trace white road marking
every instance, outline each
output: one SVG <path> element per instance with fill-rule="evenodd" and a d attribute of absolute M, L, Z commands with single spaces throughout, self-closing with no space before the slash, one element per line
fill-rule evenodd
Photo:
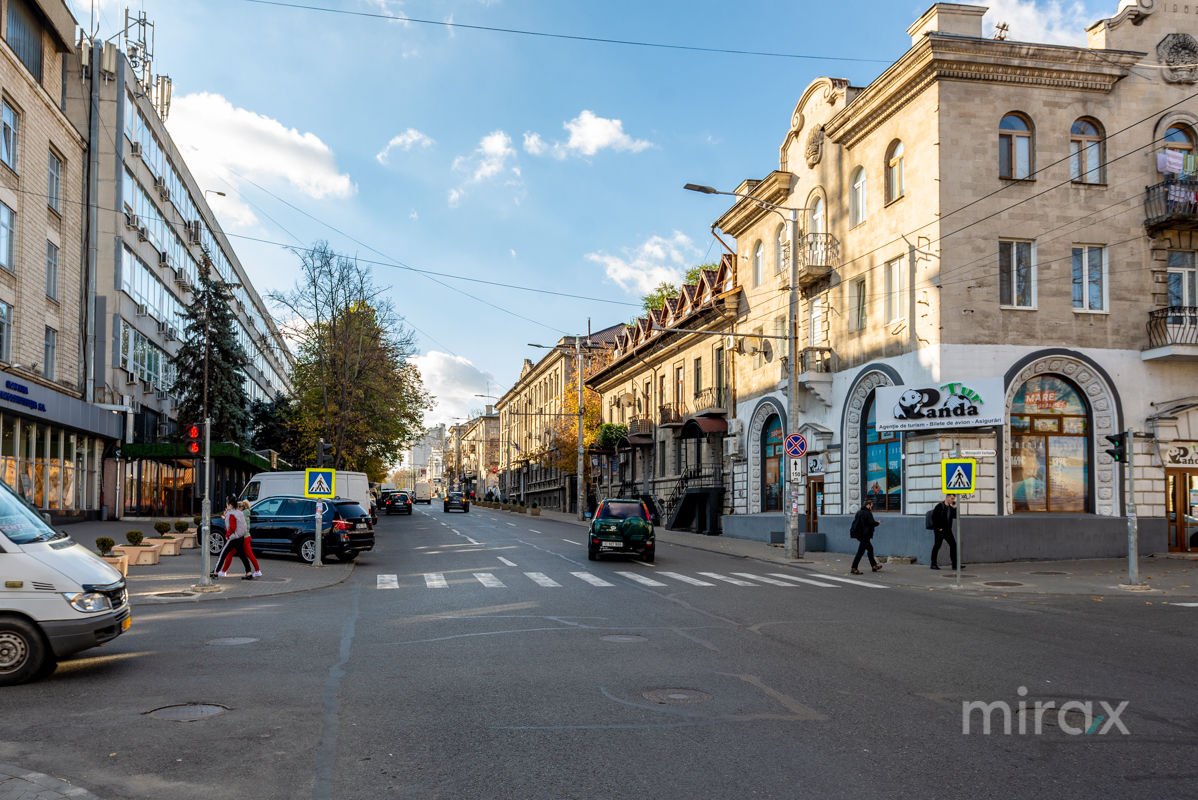
<path fill-rule="evenodd" d="M 451 527 L 451 531 L 456 534 L 461 535 L 462 535 L 460 531 L 456 529 L 452 529 Z"/>
<path fill-rule="evenodd" d="M 541 532 L 542 531 L 532 529 L 528 529 L 531 531 L 529 532 L 540 534 Z"/>
<path fill-rule="evenodd" d="M 559 587 L 561 585 L 544 574 L 539 572 L 526 572 L 525 575 L 539 585 L 545 587 Z"/>
<path fill-rule="evenodd" d="M 397 575 L 393 574 L 378 574 L 376 581 L 376 589 L 399 589 Z"/>
<path fill-rule="evenodd" d="M 615 585 L 604 580 L 593 574 L 586 572 L 572 572 L 571 574 L 588 583 L 594 586 L 605 586 L 609 587 Z"/>
<path fill-rule="evenodd" d="M 578 544 L 575 540 L 562 538 L 564 539 L 561 540 L 571 544 Z"/>
<path fill-rule="evenodd" d="M 516 524 L 508 522 L 505 522 L 505 524 L 513 527 L 517 527 Z"/>
<path fill-rule="evenodd" d="M 448 585 L 446 580 L 442 574 L 436 573 L 429 573 L 424 575 L 427 588 L 446 588 Z"/>
<path fill-rule="evenodd" d="M 660 587 L 666 587 L 667 584 L 630 572 L 616 572 L 615 574 L 619 575 L 628 579 L 642 584 L 647 586 Z"/>
<path fill-rule="evenodd" d="M 484 586 L 488 588 L 505 588 L 505 584 L 490 573 L 473 573 L 474 577 Z"/>
<path fill-rule="evenodd" d="M 507 566 L 513 567 L 517 566 L 517 564 L 503 557 L 498 557 L 499 561 Z"/>
<path fill-rule="evenodd" d="M 794 587 L 794 584 L 783 581 L 747 573 L 740 573 L 738 572 L 733 574 L 740 577 L 773 585 L 781 586 Z"/>
<path fill-rule="evenodd" d="M 739 580 L 741 579 L 727 577 L 716 573 L 706 572 L 699 572 L 700 575 L 740 586 L 754 586 L 758 585 L 749 581 Z"/>
<path fill-rule="evenodd" d="M 1168 604 L 1172 605 L 1191 608 L 1198 608 L 1198 603 L 1183 602 L 1181 603 L 1171 602 Z"/>
<path fill-rule="evenodd" d="M 482 544 L 469 537 L 465 537 L 467 541 L 468 542 L 473 545 L 478 545 Z"/>
<path fill-rule="evenodd" d="M 675 579 L 692 585 L 701 586 L 714 586 L 714 584 L 678 573 L 672 572 L 660 571 L 656 574 Z"/>
<path fill-rule="evenodd" d="M 827 575 L 821 574 L 820 577 L 827 580 L 832 580 L 855 585 L 872 588 L 889 588 L 887 585 L 874 583 L 855 579 L 832 575 Z"/>
<path fill-rule="evenodd" d="M 771 573 L 772 576 L 786 580 L 817 586 L 823 588 L 840 588 L 835 584 L 831 584 L 816 580 L 784 574 L 775 573 Z"/>

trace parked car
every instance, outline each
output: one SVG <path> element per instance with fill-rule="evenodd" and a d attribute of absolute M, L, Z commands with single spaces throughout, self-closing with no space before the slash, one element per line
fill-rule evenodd
<path fill-rule="evenodd" d="M 645 562 L 653 562 L 655 555 L 654 517 L 641 500 L 614 498 L 601 501 L 593 517 L 589 528 L 587 550 L 589 560 L 596 560 L 604 553 L 617 553 L 638 555 Z"/>
<path fill-rule="evenodd" d="M 311 564 L 315 558 L 315 500 L 299 496 L 277 496 L 261 500 L 250 508 L 248 518 L 252 550 L 256 553 L 279 553 L 295 555 Z M 360 553 L 373 549 L 375 540 L 369 514 L 356 500 L 343 498 L 324 500 L 324 512 L 322 516 L 322 558 L 334 557 L 343 562 L 353 561 Z M 213 517 L 209 540 L 209 551 L 218 555 L 225 542 L 225 529 L 223 517 Z"/>
<path fill-rule="evenodd" d="M 405 491 L 397 491 L 389 493 L 383 495 L 382 502 L 385 514 L 400 513 L 412 514 L 413 505 L 410 494 Z"/>
<path fill-rule="evenodd" d="M 462 492 L 449 492 L 446 496 L 443 503 L 443 512 L 447 513 L 452 510 L 460 510 L 466 513 L 469 513 L 470 501 L 466 498 Z"/>
<path fill-rule="evenodd" d="M 255 474 L 247 483 L 238 498 L 252 503 L 269 497 L 284 496 L 303 496 L 305 492 L 305 471 L 285 471 Z M 337 497 L 355 500 L 366 511 L 371 512 L 372 497 L 370 492 L 368 479 L 366 473 L 337 470 L 335 474 L 335 485 L 332 487 Z M 372 521 L 378 520 L 372 511 Z"/>

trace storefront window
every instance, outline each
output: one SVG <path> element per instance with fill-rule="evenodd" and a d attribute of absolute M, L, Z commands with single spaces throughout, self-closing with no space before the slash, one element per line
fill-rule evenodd
<path fill-rule="evenodd" d="M 762 448 L 763 467 L 762 474 L 762 511 L 778 511 L 782 509 L 782 477 L 783 435 L 781 419 L 776 415 L 769 419 L 763 431 Z"/>
<path fill-rule="evenodd" d="M 902 449 L 901 432 L 879 433 L 876 429 L 875 399 L 871 397 L 864 430 L 865 448 L 864 496 L 874 502 L 874 511 L 889 511 L 900 512 L 902 508 Z"/>
<path fill-rule="evenodd" d="M 1010 420 L 1012 436 L 1011 455 L 1013 494 L 1013 510 L 1017 512 L 1061 512 L 1084 513 L 1090 510 L 1089 467 L 1089 429 L 1088 408 L 1080 392 L 1064 379 L 1050 375 L 1032 377 L 1017 391 L 1012 402 Z"/>

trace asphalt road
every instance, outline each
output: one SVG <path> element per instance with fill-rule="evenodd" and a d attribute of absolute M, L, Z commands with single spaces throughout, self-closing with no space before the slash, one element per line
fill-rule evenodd
<path fill-rule="evenodd" d="M 377 550 L 363 556 L 348 581 L 328 589 L 290 595 L 135 608 L 132 630 L 104 648 L 65 664 L 46 682 L 1 690 L 0 760 L 75 782 L 103 798 L 315 798 L 851 798 L 1198 797 L 1198 698 L 1194 668 L 1198 610 L 1135 599 L 995 599 L 933 593 L 833 580 L 815 572 L 676 546 L 663 546 L 653 566 L 620 556 L 588 563 L 580 527 L 480 509 L 446 515 L 436 505 L 380 521 Z M 1009 703 L 1011 734 L 995 706 L 990 735 L 981 733 L 983 712 L 971 714 L 971 733 L 963 734 L 963 702 Z M 1082 702 L 1063 717 L 1047 712 L 1039 736 L 1018 704 Z M 186 723 L 160 717 L 165 706 L 212 703 L 221 713 Z"/>

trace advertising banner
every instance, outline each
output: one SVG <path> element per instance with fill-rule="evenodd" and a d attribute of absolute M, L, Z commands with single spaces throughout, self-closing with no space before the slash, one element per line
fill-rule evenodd
<path fill-rule="evenodd" d="M 1005 391 L 1002 377 L 994 377 L 916 385 L 881 387 L 876 390 L 875 409 L 876 429 L 881 432 L 890 431 L 908 431 L 1000 425 L 1005 421 Z"/>

